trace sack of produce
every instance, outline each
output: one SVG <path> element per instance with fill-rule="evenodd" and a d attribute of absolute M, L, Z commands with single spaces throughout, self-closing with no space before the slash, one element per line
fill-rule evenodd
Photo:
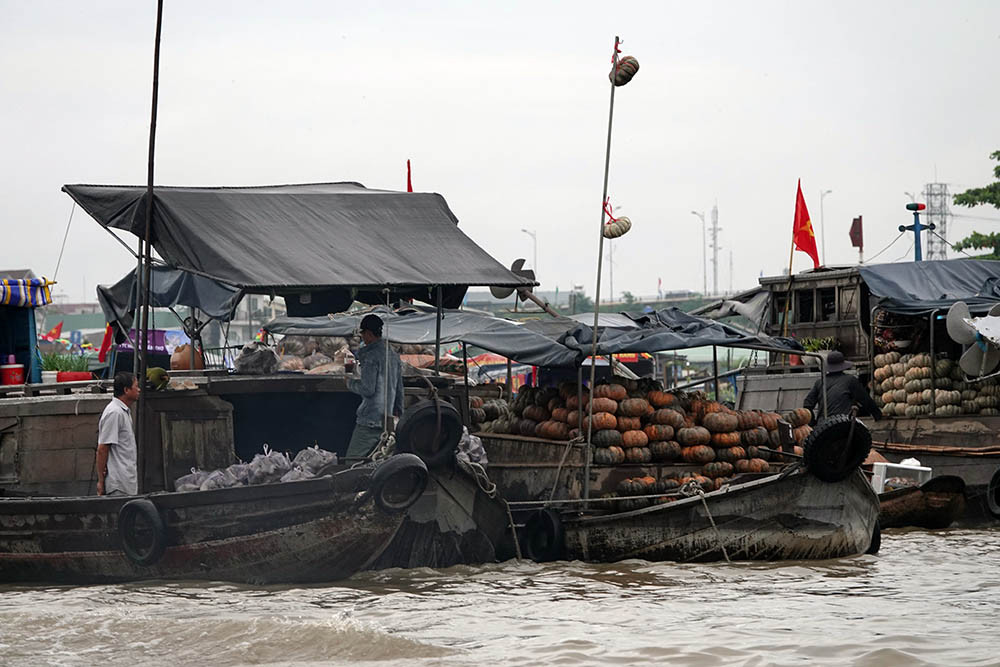
<path fill-rule="evenodd" d="M 281 355 L 278 370 L 283 371 L 302 371 L 306 369 L 302 358 L 292 355 Z"/>
<path fill-rule="evenodd" d="M 232 465 L 226 469 L 236 478 L 240 485 L 249 485 L 250 468 L 250 464 L 240 462 Z"/>
<path fill-rule="evenodd" d="M 313 478 L 315 476 L 310 472 L 305 470 L 297 466 L 294 466 L 280 478 L 279 482 L 285 482 L 296 481 Z"/>
<path fill-rule="evenodd" d="M 182 492 L 199 490 L 202 484 L 208 476 L 210 472 L 198 470 L 192 467 L 191 473 L 180 477 L 175 480 L 174 485 L 175 491 Z"/>
<path fill-rule="evenodd" d="M 257 454 L 250 464 L 249 483 L 253 485 L 270 483 L 279 481 L 283 475 L 291 469 L 292 465 L 287 456 L 282 453 L 272 451 L 265 443 L 262 454 Z"/>
<path fill-rule="evenodd" d="M 338 459 L 336 453 L 321 449 L 317 446 L 313 446 L 299 451 L 296 455 L 292 462 L 293 467 L 297 467 L 314 475 L 320 470 L 328 465 L 336 465 Z"/>
<path fill-rule="evenodd" d="M 226 488 L 230 488 L 241 485 L 236 478 L 228 469 L 216 470 L 210 473 L 202 483 L 200 490 L 208 490 Z"/>
<path fill-rule="evenodd" d="M 330 364 L 334 361 L 332 358 L 320 352 L 314 352 L 314 353 L 306 357 L 302 360 L 304 365 L 307 370 L 310 370 L 319 366 Z"/>
<path fill-rule="evenodd" d="M 234 362 L 235 371 L 240 374 L 271 374 L 277 369 L 279 362 L 278 354 L 271 348 L 257 340 L 244 345 Z"/>

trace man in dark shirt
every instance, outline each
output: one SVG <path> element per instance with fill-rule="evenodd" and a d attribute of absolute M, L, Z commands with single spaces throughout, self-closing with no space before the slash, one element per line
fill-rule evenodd
<path fill-rule="evenodd" d="M 871 416 L 877 420 L 881 418 L 882 413 L 861 382 L 857 377 L 843 372 L 854 365 L 846 360 L 840 351 L 832 351 L 827 357 L 826 394 L 828 415 L 849 414 L 855 404 L 859 405 L 858 416 Z M 822 415 L 822 379 L 818 379 L 805 398 L 803 406 L 813 411 L 817 419 Z"/>

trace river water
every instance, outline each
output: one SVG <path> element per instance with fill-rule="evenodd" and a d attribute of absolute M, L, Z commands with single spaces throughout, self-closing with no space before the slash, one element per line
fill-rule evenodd
<path fill-rule="evenodd" d="M 856 665 L 1000 665 L 1000 530 L 886 531 L 880 555 L 830 561 L 684 565 L 630 561 L 604 565 L 519 562 L 442 570 L 394 570 L 364 574 L 330 585 L 252 587 L 222 583 L 164 582 L 85 587 L 0 586 L 0 665 L 239 665 L 243 664 L 570 665 L 600 664 L 753 665 L 851 664 Z"/>

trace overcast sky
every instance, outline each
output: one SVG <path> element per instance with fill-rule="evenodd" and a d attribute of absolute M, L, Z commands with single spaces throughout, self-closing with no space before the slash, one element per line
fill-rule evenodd
<path fill-rule="evenodd" d="M 539 277 L 544 289 L 568 290 L 575 282 L 594 293 L 609 91 L 608 72 L 614 35 L 642 66 L 634 81 L 616 91 L 610 186 L 611 202 L 633 221 L 632 231 L 614 244 L 614 291 L 652 295 L 661 277 L 664 289 L 702 289 L 702 223 L 690 212 L 720 207 L 719 290 L 732 287 L 742 290 L 787 266 L 797 178 L 801 178 L 808 207 L 828 265 L 857 262 L 847 234 L 853 216 L 864 215 L 867 257 L 885 248 L 910 221 L 904 191 L 918 192 L 937 179 L 957 191 L 992 181 L 991 151 L 1000 150 L 1000 2 L 458 2 L 220 2 L 165 0 L 155 181 L 164 185 L 239 185 L 352 180 L 376 188 L 405 189 L 405 161 L 412 159 L 414 189 L 442 193 L 460 220 L 461 228 L 502 263 L 532 255 L 532 239 L 520 229 L 537 230 Z M 0 0 L 0 268 L 27 268 L 51 278 L 73 203 L 59 188 L 65 183 L 145 184 L 155 1 L 31 2 Z M 133 265 L 129 253 L 77 209 L 57 279 L 68 298 L 94 300 L 94 285 L 113 282 Z M 983 207 L 956 211 L 993 220 L 954 217 L 948 236 L 953 242 L 972 231 L 1000 231 L 1000 212 Z M 912 258 L 910 237 L 899 239 L 878 261 Z M 826 189 L 825 231 L 820 228 L 820 191 Z M 795 271 L 811 267 L 811 260 L 797 251 Z"/>

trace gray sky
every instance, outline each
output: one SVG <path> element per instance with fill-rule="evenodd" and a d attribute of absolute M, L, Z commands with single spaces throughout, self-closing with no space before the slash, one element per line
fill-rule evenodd
<path fill-rule="evenodd" d="M 537 230 L 540 279 L 545 290 L 580 283 L 593 295 L 613 36 L 624 37 L 623 54 L 637 57 L 642 68 L 630 85 L 617 89 L 610 183 L 611 202 L 633 221 L 633 230 L 615 244 L 614 291 L 653 295 L 660 277 L 665 290 L 702 288 L 701 224 L 690 210 L 720 210 L 720 290 L 730 287 L 729 250 L 733 250 L 733 287 L 750 288 L 760 273 L 778 274 L 787 266 L 797 178 L 801 178 L 817 237 L 821 236 L 819 191 L 824 189 L 826 263 L 856 262 L 847 234 L 852 216 L 864 215 L 867 257 L 883 249 L 910 220 L 904 194 L 937 179 L 959 191 L 991 181 L 990 152 L 1000 149 L 998 65 L 1000 61 L 1000 3 L 996 2 L 413 2 L 217 2 L 165 0 L 155 181 L 165 185 L 237 185 L 352 180 L 377 188 L 405 189 L 405 160 L 412 159 L 414 189 L 444 194 L 465 232 L 506 265 L 520 255 L 531 262 L 532 242 L 521 228 Z M 51 278 L 72 204 L 59 188 L 64 183 L 145 184 L 155 1 L 28 2 L 1 0 L 0 5 L 0 268 L 28 267 Z M 86 215 L 76 210 L 58 280 L 69 298 L 93 300 L 94 285 L 115 281 L 132 266 L 132 258 Z M 982 207 L 957 211 L 999 221 L 954 218 L 949 239 L 1000 229 L 1000 212 Z M 880 256 L 878 262 L 913 257 L 908 236 Z M 811 267 L 809 258 L 796 252 L 795 271 Z"/>

